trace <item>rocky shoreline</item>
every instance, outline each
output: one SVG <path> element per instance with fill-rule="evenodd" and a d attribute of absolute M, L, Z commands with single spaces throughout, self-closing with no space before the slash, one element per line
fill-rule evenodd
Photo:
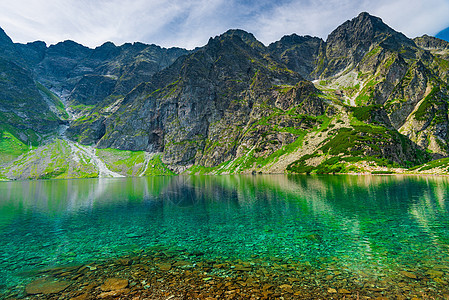
<path fill-rule="evenodd" d="M 16 287 L 7 291 L 0 292 L 0 298 L 12 300 L 21 299 L 56 299 L 79 300 L 102 299 L 162 299 L 166 300 L 187 299 L 449 299 L 448 281 L 449 277 L 449 267 L 445 265 L 437 266 L 427 269 L 403 270 L 392 276 L 371 277 L 362 273 L 355 274 L 338 266 L 336 258 L 327 259 L 319 258 L 314 262 L 300 262 L 274 257 L 262 257 L 254 255 L 250 261 L 220 257 L 215 259 L 206 258 L 203 252 L 192 253 L 161 247 L 156 247 L 111 260 L 73 266 L 64 266 L 33 271 L 21 274 L 31 280 L 28 284 Z"/>

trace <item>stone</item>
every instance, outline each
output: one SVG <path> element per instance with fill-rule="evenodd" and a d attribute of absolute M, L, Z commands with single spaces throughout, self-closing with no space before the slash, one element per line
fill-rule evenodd
<path fill-rule="evenodd" d="M 142 235 L 135 233 L 129 233 L 125 235 L 127 236 L 125 237 L 132 238 L 140 238 Z"/>
<path fill-rule="evenodd" d="M 125 266 L 128 266 L 132 264 L 132 260 L 130 259 L 118 259 L 117 262 L 118 263 Z"/>
<path fill-rule="evenodd" d="M 192 263 L 187 261 L 177 261 L 171 266 L 178 267 L 192 266 Z"/>
<path fill-rule="evenodd" d="M 108 278 L 100 287 L 101 290 L 106 292 L 109 291 L 114 291 L 123 289 L 127 287 L 128 285 L 128 281 L 127 279 L 117 278 Z"/>
<path fill-rule="evenodd" d="M 46 277 L 48 278 L 40 278 L 35 280 L 27 285 L 25 290 L 27 294 L 33 295 L 38 294 L 42 294 L 46 295 L 51 294 L 58 293 L 66 289 L 70 284 L 69 282 L 65 281 L 56 281 L 55 279 Z"/>
<path fill-rule="evenodd" d="M 115 297 L 119 296 L 123 294 L 127 294 L 129 291 L 129 289 L 121 289 L 119 290 L 115 290 L 107 292 L 103 292 L 98 295 L 98 298 L 104 298 Z"/>
<path fill-rule="evenodd" d="M 444 272 L 436 270 L 430 270 L 425 273 L 427 274 L 432 278 L 438 277 L 442 277 L 444 274 Z"/>
<path fill-rule="evenodd" d="M 438 277 L 436 277 L 432 279 L 434 280 L 434 281 L 440 284 L 446 285 L 448 284 L 447 281 L 445 281 Z"/>
<path fill-rule="evenodd" d="M 284 289 L 292 289 L 292 286 L 287 284 L 282 284 L 284 285 L 280 285 L 279 288 Z"/>
<path fill-rule="evenodd" d="M 284 285 L 280 285 L 279 288 L 282 289 L 283 292 L 286 293 L 293 293 L 293 290 L 291 285 L 287 284 L 282 284 Z"/>
<path fill-rule="evenodd" d="M 247 272 L 252 270 L 250 267 L 246 267 L 239 265 L 235 267 L 235 270 L 238 271 L 242 271 Z"/>
<path fill-rule="evenodd" d="M 338 293 L 343 294 L 350 294 L 351 292 L 343 288 L 342 288 L 338 290 Z"/>
<path fill-rule="evenodd" d="M 156 264 L 156 265 L 160 270 L 165 271 L 169 271 L 172 267 L 173 266 L 169 263 L 158 263 L 160 264 Z"/>
<path fill-rule="evenodd" d="M 400 274 L 408 278 L 413 279 L 417 279 L 417 276 L 413 273 L 406 271 L 400 271 Z"/>
<path fill-rule="evenodd" d="M 78 296 L 72 298 L 69 300 L 84 300 L 88 299 L 89 295 L 88 293 L 83 293 L 85 294 L 82 294 Z"/>
<path fill-rule="evenodd" d="M 274 286 L 270 284 L 264 284 L 263 286 L 263 290 L 267 290 L 272 288 Z"/>

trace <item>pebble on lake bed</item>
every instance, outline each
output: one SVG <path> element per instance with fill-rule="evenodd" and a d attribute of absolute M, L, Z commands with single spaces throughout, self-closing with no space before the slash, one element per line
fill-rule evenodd
<path fill-rule="evenodd" d="M 29 275 L 40 277 L 26 286 L 27 299 L 65 300 L 120 299 L 230 299 L 327 299 L 331 298 L 360 299 L 410 299 L 421 293 L 434 297 L 449 295 L 449 291 L 443 283 L 448 280 L 446 268 L 418 269 L 411 271 L 398 270 L 390 277 L 380 281 L 376 280 L 364 279 L 359 276 L 321 260 L 318 266 L 309 262 L 300 262 L 288 259 L 254 256 L 248 262 L 241 259 L 193 257 L 185 251 L 171 252 L 155 249 L 140 252 L 106 261 L 96 262 L 93 268 L 88 267 L 92 265 L 64 266 L 39 270 Z M 23 287 L 17 287 L 16 291 L 22 290 L 22 294 L 11 291 L 5 299 L 20 299 L 23 294 Z M 429 277 L 426 281 L 422 274 Z M 328 286 L 322 286 L 327 282 Z"/>
<path fill-rule="evenodd" d="M 108 278 L 103 284 L 100 288 L 103 291 L 115 291 L 123 289 L 127 287 L 128 285 L 128 281 L 127 279 L 117 278 Z"/>

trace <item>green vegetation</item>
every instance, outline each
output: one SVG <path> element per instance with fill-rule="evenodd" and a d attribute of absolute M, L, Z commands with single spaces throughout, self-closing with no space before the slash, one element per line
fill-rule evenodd
<path fill-rule="evenodd" d="M 69 107 L 74 110 L 77 111 L 90 111 L 94 109 L 95 107 L 95 105 L 87 105 L 83 104 L 79 104 L 77 105 L 70 105 Z"/>
<path fill-rule="evenodd" d="M 368 105 L 370 106 L 352 107 L 350 108 L 352 112 L 354 117 L 361 121 L 366 121 L 370 120 L 373 115 L 373 113 L 381 108 L 381 105 Z"/>
<path fill-rule="evenodd" d="M 376 175 L 380 175 L 384 174 L 386 175 L 390 174 L 394 174 L 394 172 L 392 171 L 373 171 L 370 173 Z"/>
<path fill-rule="evenodd" d="M 129 176 L 138 176 L 142 171 L 144 164 L 145 159 L 145 155 L 143 151 L 129 151 L 107 148 L 109 149 L 97 149 L 96 152 L 97 156 L 101 158 L 105 163 L 110 170 L 119 173 Z"/>
<path fill-rule="evenodd" d="M 372 79 L 366 83 L 363 87 L 359 94 L 356 98 L 355 101 L 358 107 L 359 106 L 365 105 L 370 102 L 370 100 L 374 98 L 374 87 L 380 82 L 374 79 Z"/>
<path fill-rule="evenodd" d="M 429 156 L 422 151 L 418 150 L 411 150 L 411 145 L 409 140 L 398 132 L 384 127 L 365 124 L 361 120 L 366 121 L 371 115 L 373 110 L 379 109 L 378 105 L 358 107 L 350 108 L 356 118 L 351 121 L 352 127 L 343 127 L 336 130 L 326 139 L 321 147 L 311 154 L 305 155 L 287 167 L 287 172 L 292 173 L 315 173 L 320 174 L 365 172 L 357 162 L 369 162 L 369 166 L 394 167 L 411 167 L 419 163 L 429 160 Z M 413 157 L 410 161 L 393 161 L 399 157 L 403 157 L 407 155 Z M 313 165 L 307 160 L 314 158 Z M 391 150 L 385 151 L 386 147 L 391 148 Z M 387 172 L 385 169 L 381 172 Z"/>
<path fill-rule="evenodd" d="M 426 163 L 422 165 L 416 166 L 410 169 L 410 170 L 425 171 L 430 170 L 436 168 L 444 168 L 446 172 L 447 170 L 448 172 L 447 168 L 449 167 L 449 158 L 441 158 L 443 159 L 434 160 Z"/>
<path fill-rule="evenodd" d="M 73 161 L 71 149 L 67 142 L 62 140 L 56 140 L 56 141 L 34 149 L 25 153 L 17 159 L 4 166 L 3 176 L 15 179 L 56 179 L 77 178 L 98 177 L 98 172 L 88 157 L 86 157 L 80 153 L 75 156 L 79 157 Z"/>
<path fill-rule="evenodd" d="M 290 91 L 294 88 L 294 86 L 288 85 L 278 85 L 274 86 L 274 88 L 275 89 L 282 94 L 284 94 Z"/>
<path fill-rule="evenodd" d="M 416 120 L 421 121 L 422 121 L 426 120 L 426 116 L 430 107 L 432 107 L 434 102 L 438 100 L 435 98 L 440 91 L 440 87 L 438 86 L 434 86 L 431 91 L 422 101 L 419 107 L 415 112 L 414 115 Z"/>
<path fill-rule="evenodd" d="M 0 133 L 0 164 L 2 164 L 13 160 L 30 149 L 21 141 L 8 131 L 2 130 Z M 2 129 L 0 125 L 0 130 Z"/>
<path fill-rule="evenodd" d="M 151 176 L 170 175 L 177 175 L 172 171 L 163 163 L 161 158 L 161 154 L 157 154 L 152 157 L 147 163 L 147 167 L 142 176 Z"/>
<path fill-rule="evenodd" d="M 13 113 L 6 113 L 0 112 L 0 132 L 8 132 L 13 135 L 16 139 L 20 140 L 22 143 L 33 146 L 38 146 L 41 138 L 36 132 L 31 129 L 19 129 L 9 124 L 19 125 L 23 125 L 23 121 L 20 117 Z"/>
<path fill-rule="evenodd" d="M 64 119 L 68 119 L 69 117 L 64 105 L 60 99 L 59 97 L 58 97 L 44 86 L 38 82 L 36 82 L 36 86 L 42 93 L 46 95 L 46 97 L 52 101 L 54 105 L 57 110 L 60 117 Z"/>
<path fill-rule="evenodd" d="M 308 174 L 312 173 L 321 174 L 344 173 L 355 173 L 366 172 L 366 170 L 353 164 L 364 162 L 370 166 L 389 167 L 398 167 L 398 165 L 387 159 L 370 156 L 362 157 L 351 157 L 335 156 L 326 158 L 322 155 L 316 154 L 305 155 L 287 167 L 287 171 L 290 173 L 304 173 Z M 307 165 L 307 160 L 315 157 L 323 157 L 322 162 L 315 166 Z M 378 172 L 384 172 L 383 170 Z"/>
<path fill-rule="evenodd" d="M 382 49 L 380 46 L 378 46 L 376 47 L 367 53 L 365 54 L 365 58 L 369 58 L 373 56 L 374 56 L 379 53 Z"/>
<path fill-rule="evenodd" d="M 380 151 L 379 143 L 388 142 L 391 136 L 386 128 L 378 126 L 354 126 L 354 128 L 341 128 L 334 137 L 327 141 L 327 143 L 320 148 L 320 150 L 331 155 L 347 154 L 346 155 L 352 154 L 352 156 L 361 155 L 368 150 L 379 153 Z"/>
<path fill-rule="evenodd" d="M 144 151 L 131 151 L 108 148 L 106 149 L 97 149 L 96 152 L 97 156 L 102 159 L 110 170 L 127 176 L 147 176 L 170 175 L 176 174 L 170 170 L 162 161 L 160 153 L 147 158 Z"/>

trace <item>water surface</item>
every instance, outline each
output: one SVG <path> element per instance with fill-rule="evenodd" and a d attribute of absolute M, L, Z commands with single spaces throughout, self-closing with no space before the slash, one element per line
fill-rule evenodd
<path fill-rule="evenodd" d="M 423 285 L 437 292 L 447 291 L 444 284 L 449 278 L 449 181 L 448 177 L 386 176 L 295 176 L 272 175 L 268 176 L 195 176 L 5 182 L 0 182 L 0 295 L 19 291 L 34 278 L 23 274 L 37 269 L 105 260 L 155 247 L 198 253 L 203 259 L 226 260 L 238 259 L 249 261 L 254 258 L 270 261 L 273 257 L 305 264 L 317 269 L 328 270 L 343 270 L 363 282 L 375 282 L 381 280 L 406 280 L 400 272 L 406 271 L 418 275 L 420 289 Z M 433 269 L 441 272 L 437 277 L 426 274 Z"/>

